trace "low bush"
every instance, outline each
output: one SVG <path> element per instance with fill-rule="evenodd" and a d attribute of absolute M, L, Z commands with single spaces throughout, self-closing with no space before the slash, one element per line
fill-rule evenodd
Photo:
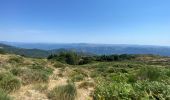
<path fill-rule="evenodd" d="M 94 57 L 82 57 L 80 61 L 79 60 L 79 65 L 82 65 L 91 63 L 96 60 L 95 59 Z"/>
<path fill-rule="evenodd" d="M 170 85 L 167 84 L 162 82 L 152 81 L 138 81 L 132 84 L 130 83 L 122 82 L 118 82 L 112 81 L 114 82 L 109 82 L 102 80 L 104 81 L 99 81 L 95 89 L 94 94 L 93 96 L 94 100 L 169 100 L 170 98 Z"/>
<path fill-rule="evenodd" d="M 136 97 L 141 98 L 145 97 L 143 96 L 148 96 L 149 99 L 156 100 L 169 100 L 170 98 L 170 85 L 167 85 L 163 83 L 154 81 L 152 82 L 144 81 L 140 81 L 138 82 L 133 85 L 136 96 Z"/>
<path fill-rule="evenodd" d="M 73 83 L 69 83 L 66 85 L 58 86 L 53 89 L 53 90 L 48 93 L 48 95 L 49 99 L 54 100 L 75 100 L 77 93 L 77 91 L 75 85 Z"/>
<path fill-rule="evenodd" d="M 58 54 L 50 55 L 46 58 L 50 60 L 55 60 L 60 62 L 65 63 L 72 65 L 78 65 L 79 64 L 80 56 L 74 52 L 70 52 L 72 51 L 68 52 L 61 52 Z"/>
<path fill-rule="evenodd" d="M 20 80 L 13 76 L 12 74 L 8 73 L 0 73 L 0 88 L 7 92 L 12 92 L 19 89 L 21 87 L 21 83 Z"/>
<path fill-rule="evenodd" d="M 96 100 L 129 100 L 128 98 L 134 97 L 132 96 L 133 92 L 133 89 L 131 84 L 123 83 L 115 83 L 117 82 L 113 83 L 109 83 L 99 82 L 101 83 L 97 85 L 94 92 L 93 99 Z"/>
<path fill-rule="evenodd" d="M 145 67 L 141 69 L 137 75 L 137 76 L 139 80 L 147 80 L 154 81 L 158 80 L 161 76 L 162 74 L 161 73 L 161 69 L 154 67 Z"/>
<path fill-rule="evenodd" d="M 9 96 L 7 95 L 9 94 L 5 93 L 1 88 L 0 91 L 0 100 L 11 100 L 11 97 Z"/>
<path fill-rule="evenodd" d="M 96 72 L 91 72 L 90 75 L 91 79 L 92 78 L 98 77 L 98 73 Z"/>
<path fill-rule="evenodd" d="M 4 49 L 0 47 L 0 54 L 5 54 L 6 53 Z"/>
<path fill-rule="evenodd" d="M 13 56 L 9 58 L 8 62 L 11 63 L 18 63 L 18 64 L 23 62 L 23 58 L 19 56 Z"/>

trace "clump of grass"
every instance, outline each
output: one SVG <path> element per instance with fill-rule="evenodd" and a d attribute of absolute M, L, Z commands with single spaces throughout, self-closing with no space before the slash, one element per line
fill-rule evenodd
<path fill-rule="evenodd" d="M 13 68 L 9 71 L 14 75 L 17 76 L 23 73 L 23 69 L 21 68 Z"/>
<path fill-rule="evenodd" d="M 11 98 L 12 97 L 8 96 L 8 94 L 1 89 L 0 90 L 0 100 L 11 100 Z"/>
<path fill-rule="evenodd" d="M 77 69 L 77 68 L 69 72 L 69 75 L 68 75 L 73 82 L 78 82 L 84 80 L 84 78 L 88 76 L 87 73 L 84 73 L 86 72 L 81 69 Z"/>
<path fill-rule="evenodd" d="M 22 63 L 23 62 L 23 58 L 19 56 L 13 56 L 9 58 L 8 62 L 11 63 Z"/>
<path fill-rule="evenodd" d="M 84 82 L 80 83 L 81 84 L 77 87 L 82 88 L 86 89 L 90 87 L 94 87 L 95 86 L 94 82 L 86 81 L 82 81 Z"/>
<path fill-rule="evenodd" d="M 59 62 L 55 62 L 53 66 L 56 68 L 64 68 L 65 66 L 63 63 Z"/>
<path fill-rule="evenodd" d="M 46 93 L 48 88 L 48 84 L 44 84 L 38 83 L 39 84 L 35 84 L 33 87 L 33 89 L 35 89 L 41 92 L 45 92 Z"/>
<path fill-rule="evenodd" d="M 84 78 L 85 77 L 81 74 L 76 74 L 78 75 L 75 75 L 70 79 L 74 82 L 78 82 L 83 80 Z"/>
<path fill-rule="evenodd" d="M 7 73 L 0 73 L 0 88 L 9 93 L 10 92 L 12 92 L 18 90 L 21 86 L 21 81 L 12 75 L 13 74 Z"/>
<path fill-rule="evenodd" d="M 23 70 L 24 74 L 23 72 L 21 76 L 20 74 L 21 79 L 23 80 L 23 84 L 26 84 L 24 85 L 36 82 L 47 82 L 49 78 L 49 76 L 43 73 L 36 71 L 32 71 L 34 70 L 26 69 L 28 70 Z"/>
<path fill-rule="evenodd" d="M 44 74 L 49 75 L 53 73 L 53 69 L 51 68 L 39 65 L 34 65 L 30 67 L 33 71 L 36 71 Z"/>
<path fill-rule="evenodd" d="M 69 83 L 66 85 L 58 86 L 53 89 L 53 90 L 48 93 L 48 97 L 52 100 L 75 100 L 77 93 L 77 91 L 75 85 L 73 83 Z"/>
<path fill-rule="evenodd" d="M 90 75 L 91 78 L 95 78 L 98 77 L 98 73 L 94 71 L 95 72 L 91 72 Z"/>
<path fill-rule="evenodd" d="M 36 82 L 47 82 L 49 78 L 49 74 L 50 76 L 53 72 L 53 69 L 41 66 L 35 66 L 35 65 L 30 67 L 24 68 L 14 68 L 11 70 L 11 74 L 12 73 L 17 76 L 21 78 L 24 85 L 25 83 L 25 85 L 28 84 Z"/>

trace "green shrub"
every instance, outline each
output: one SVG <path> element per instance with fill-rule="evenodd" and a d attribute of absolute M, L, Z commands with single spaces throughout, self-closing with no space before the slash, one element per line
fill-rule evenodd
<path fill-rule="evenodd" d="M 85 64 L 92 63 L 93 60 L 94 62 L 95 58 L 93 57 L 82 57 L 80 61 L 79 60 L 79 65 L 84 65 Z"/>
<path fill-rule="evenodd" d="M 12 92 L 19 89 L 21 87 L 21 83 L 20 80 L 19 80 L 12 75 L 13 74 L 7 73 L 0 73 L 0 88 L 7 92 Z"/>
<path fill-rule="evenodd" d="M 11 100 L 11 98 L 7 95 L 9 94 L 5 93 L 1 88 L 0 90 L 0 100 Z"/>
<path fill-rule="evenodd" d="M 128 75 L 128 79 L 127 82 L 131 83 L 135 83 L 137 81 L 137 77 L 134 75 Z"/>
<path fill-rule="evenodd" d="M 112 77 L 112 81 L 120 83 L 122 83 L 120 82 L 124 83 L 128 81 L 128 75 L 126 74 L 118 73 L 120 74 L 116 74 Z"/>
<path fill-rule="evenodd" d="M 71 65 L 75 65 L 79 64 L 80 56 L 74 52 L 68 51 L 70 52 L 60 52 L 60 53 L 56 55 L 54 54 L 55 55 L 51 55 L 46 59 L 49 59 L 59 61 L 63 63 L 66 63 Z"/>
<path fill-rule="evenodd" d="M 128 100 L 133 97 L 134 92 L 133 89 L 132 85 L 131 84 L 123 83 L 119 83 L 113 82 L 115 83 L 110 83 L 100 82 L 96 87 L 93 95 L 93 99 L 96 100 Z"/>
<path fill-rule="evenodd" d="M 127 69 L 123 68 L 116 68 L 110 67 L 106 69 L 105 69 L 107 73 L 128 73 Z"/>
<path fill-rule="evenodd" d="M 93 96 L 94 100 L 127 100 L 169 100 L 170 98 L 170 85 L 165 84 L 165 83 L 153 81 L 139 81 L 136 83 L 131 84 L 124 82 L 115 82 L 99 81 L 95 89 L 94 94 Z"/>
<path fill-rule="evenodd" d="M 139 97 L 143 97 L 147 94 L 148 95 L 150 99 L 157 100 L 169 100 L 170 98 L 170 85 L 167 85 L 163 83 L 159 82 L 154 82 L 142 81 L 144 82 L 139 82 L 135 83 L 133 87 L 134 87 L 135 94 L 139 95 L 137 96 Z"/>
<path fill-rule="evenodd" d="M 6 53 L 4 49 L 0 47 L 0 54 L 5 54 Z"/>
<path fill-rule="evenodd" d="M 169 78 L 170 76 L 170 69 L 166 69 L 166 74 Z"/>
<path fill-rule="evenodd" d="M 91 72 L 90 75 L 91 78 L 94 78 L 98 76 L 98 73 L 96 72 Z"/>
<path fill-rule="evenodd" d="M 55 87 L 53 90 L 48 93 L 48 95 L 49 99 L 54 100 L 75 100 L 77 93 L 77 91 L 75 85 L 72 83 L 68 83 L 67 85 L 59 86 Z"/>
<path fill-rule="evenodd" d="M 161 76 L 161 69 L 154 67 L 145 67 L 140 70 L 140 71 L 137 75 L 138 79 L 141 80 L 147 80 L 154 81 L 158 80 Z"/>

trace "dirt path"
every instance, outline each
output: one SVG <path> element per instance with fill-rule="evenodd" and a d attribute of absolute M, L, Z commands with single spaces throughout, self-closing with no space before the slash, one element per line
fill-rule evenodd
<path fill-rule="evenodd" d="M 48 85 L 48 90 L 52 90 L 55 86 L 63 85 L 67 84 L 67 78 L 65 77 L 58 77 L 59 71 L 59 69 L 55 69 L 53 73 L 54 74 L 50 76 L 50 79 Z M 55 79 L 56 78 L 58 79 Z"/>
<path fill-rule="evenodd" d="M 93 89 L 77 89 L 77 93 L 78 91 L 76 100 L 92 100 L 91 96 L 90 98 L 91 90 Z"/>
<path fill-rule="evenodd" d="M 42 93 L 37 90 L 32 89 L 33 86 L 31 85 L 25 85 L 27 86 L 23 86 L 19 89 L 21 90 L 16 91 L 16 92 L 11 94 L 11 97 L 15 99 L 13 100 L 49 100 L 46 95 Z"/>

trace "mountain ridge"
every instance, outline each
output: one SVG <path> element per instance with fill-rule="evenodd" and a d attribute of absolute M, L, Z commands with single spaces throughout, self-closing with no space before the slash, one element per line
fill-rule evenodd
<path fill-rule="evenodd" d="M 44 44 L 24 43 L 6 42 L 2 42 L 2 44 L 10 45 L 15 47 L 16 48 L 20 48 L 21 51 L 26 52 L 34 51 L 35 49 L 35 52 L 30 52 L 36 54 L 40 52 L 43 53 L 43 58 L 45 54 L 46 56 L 50 54 L 51 52 L 56 53 L 58 51 L 62 51 L 58 49 L 62 49 L 69 50 L 77 52 L 89 53 L 98 55 L 102 55 L 119 54 L 149 54 L 165 56 L 170 56 L 170 47 L 168 46 L 162 46 L 144 45 L 136 45 L 118 44 L 97 44 L 79 43 L 61 44 Z"/>

